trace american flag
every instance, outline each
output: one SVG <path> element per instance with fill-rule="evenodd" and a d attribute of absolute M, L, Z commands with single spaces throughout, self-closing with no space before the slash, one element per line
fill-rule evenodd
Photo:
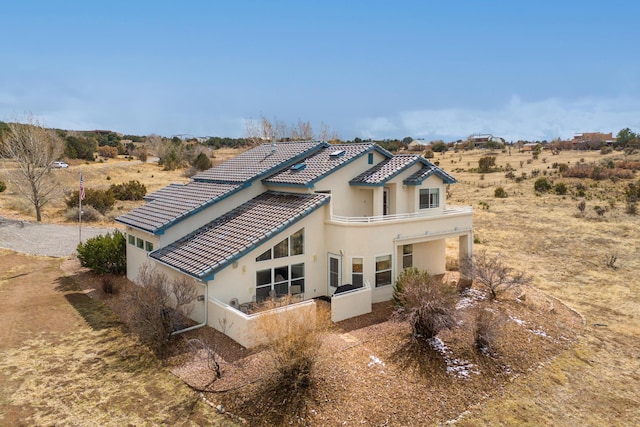
<path fill-rule="evenodd" d="M 85 198 L 85 192 L 83 180 L 82 174 L 80 174 L 80 184 L 79 197 L 80 201 L 84 200 Z"/>

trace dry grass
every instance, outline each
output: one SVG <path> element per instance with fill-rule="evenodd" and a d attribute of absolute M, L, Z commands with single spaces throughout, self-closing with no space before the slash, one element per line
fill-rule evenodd
<path fill-rule="evenodd" d="M 120 426 L 129 425 L 227 425 L 224 418 L 216 416 L 214 410 L 203 403 L 200 397 L 167 371 L 148 349 L 132 338 L 115 315 L 100 301 L 87 297 L 76 281 L 86 276 L 76 270 L 65 276 L 60 269 L 61 260 L 42 257 L 33 257 L 0 250 L 0 265 L 12 267 L 2 270 L 0 281 L 3 309 L 0 315 L 0 424 L 9 426 L 28 425 Z"/>
<path fill-rule="evenodd" d="M 528 178 L 519 183 L 504 178 L 504 173 L 479 174 L 470 172 L 487 151 L 437 154 L 434 160 L 462 182 L 451 187 L 450 204 L 472 204 L 476 209 L 474 220 L 477 250 L 481 249 L 490 254 L 506 253 L 509 264 L 533 277 L 532 286 L 524 290 L 524 298 L 506 297 L 494 302 L 507 319 L 494 340 L 498 363 L 474 350 L 473 328 L 461 327 L 439 335 L 450 357 L 469 362 L 473 367 L 467 378 L 447 373 L 447 357 L 427 346 L 408 346 L 410 330 L 406 324 L 386 322 L 390 309 L 378 305 L 375 313 L 340 323 L 323 347 L 325 363 L 314 374 L 314 383 L 323 385 L 309 394 L 304 411 L 293 414 L 285 421 L 305 425 L 435 425 L 455 418 L 457 425 L 547 425 L 570 426 L 578 425 L 613 426 L 640 425 L 640 346 L 639 295 L 637 273 L 640 269 L 640 217 L 626 215 L 623 190 L 628 181 L 594 181 L 560 177 L 552 167 L 553 163 L 579 164 L 605 160 L 636 162 L 639 156 L 626 156 L 621 153 L 578 152 L 542 153 L 537 161 L 528 153 L 497 153 L 496 165 L 504 167 L 509 162 L 516 176 L 526 173 Z M 263 352 L 248 352 L 207 327 L 190 333 L 205 340 L 221 354 L 223 377 L 213 383 L 210 399 L 232 411 L 239 411 L 246 396 L 256 392 L 273 367 Z M 199 371 L 193 355 L 177 346 L 172 369 L 192 385 L 202 384 L 209 372 Z M 535 172 L 555 182 L 564 182 L 569 190 L 566 196 L 534 194 L 531 176 Z M 153 165 L 144 166 L 140 179 L 151 191 L 177 179 Z M 97 166 L 92 180 L 104 181 L 104 186 L 137 178 L 135 168 L 118 175 L 109 170 L 110 182 Z M 584 315 L 587 326 L 581 330 L 579 317 L 554 298 L 558 298 Z M 472 310 L 461 310 L 462 325 L 473 322 Z M 504 187 L 509 197 L 501 199 L 493 197 L 496 185 Z M 587 203 L 586 217 L 579 217 L 576 205 L 582 199 Z M 144 174 L 165 177 L 162 183 L 147 182 Z M 601 218 L 593 210 L 595 204 L 608 207 Z M 617 256 L 616 269 L 606 266 L 612 255 Z M 579 184 L 584 187 L 585 197 L 577 197 Z M 0 205 L 5 206 L 6 197 L 0 194 Z M 69 188 L 75 189 L 75 171 Z M 261 418 L 254 418 L 252 424 L 261 425 Z"/>

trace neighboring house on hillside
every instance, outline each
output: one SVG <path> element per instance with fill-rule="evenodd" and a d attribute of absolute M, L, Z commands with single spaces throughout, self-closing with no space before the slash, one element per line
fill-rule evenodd
<path fill-rule="evenodd" d="M 599 149 L 603 145 L 613 145 L 615 140 L 612 133 L 586 132 L 582 133 L 575 133 L 572 142 L 574 149 Z"/>
<path fill-rule="evenodd" d="M 172 277 L 188 276 L 199 289 L 201 304 L 196 302 L 192 316 L 194 320 L 218 329 L 248 348 L 260 342 L 253 332 L 253 324 L 260 315 L 250 313 L 264 299 L 291 295 L 300 302 L 280 309 L 293 310 L 311 310 L 315 297 L 331 297 L 332 320 L 337 321 L 370 312 L 372 303 L 390 300 L 397 275 L 410 265 L 437 274 L 445 273 L 446 239 L 456 239 L 460 257 L 471 256 L 473 246 L 472 207 L 447 207 L 446 186 L 456 182 L 454 178 L 419 155 L 394 155 L 372 143 L 332 145 L 313 141 L 260 145 L 197 175 L 187 184 L 172 184 L 146 197 L 146 204 L 115 219 L 127 227 L 127 277 L 135 281 L 140 267 L 147 262 Z"/>

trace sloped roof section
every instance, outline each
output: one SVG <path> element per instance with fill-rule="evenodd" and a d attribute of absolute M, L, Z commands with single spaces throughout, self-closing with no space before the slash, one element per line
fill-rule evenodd
<path fill-rule="evenodd" d="M 245 203 L 181 239 L 165 247 L 150 253 L 151 258 L 199 279 L 210 280 L 213 274 L 236 260 L 265 241 L 311 213 L 329 201 L 329 196 L 321 194 L 300 194 L 269 191 Z"/>
<path fill-rule="evenodd" d="M 416 163 L 420 161 L 421 157 L 418 155 L 397 155 L 383 161 L 361 174 L 354 178 L 350 182 L 351 185 L 362 185 L 375 186 L 382 185 L 401 172 Z"/>
<path fill-rule="evenodd" d="M 457 182 L 455 178 L 446 172 L 442 169 L 428 161 L 424 161 L 421 169 L 405 179 L 403 182 L 406 185 L 420 185 L 426 179 L 430 176 L 434 174 L 442 179 L 445 184 L 453 184 Z"/>
<path fill-rule="evenodd" d="M 369 143 L 364 144 L 338 144 L 327 147 L 299 162 L 295 166 L 281 172 L 275 174 L 262 181 L 268 184 L 302 186 L 310 186 L 315 182 L 339 168 L 351 162 L 365 153 L 375 150 L 376 145 Z"/>
<path fill-rule="evenodd" d="M 233 158 L 221 164 L 199 173 L 193 177 L 193 181 L 201 181 L 225 183 L 238 183 L 250 181 L 267 175 L 285 167 L 292 165 L 328 145 L 327 143 L 319 141 L 302 141 L 298 142 L 279 142 L 275 144 L 266 143 L 244 152 Z"/>
<path fill-rule="evenodd" d="M 116 218 L 116 222 L 153 233 L 157 233 L 194 212 L 203 209 L 236 192 L 244 187 L 240 184 L 227 184 L 200 182 L 191 182 L 185 185 L 179 184 L 172 184 L 147 196 L 148 203 L 142 206 Z"/>

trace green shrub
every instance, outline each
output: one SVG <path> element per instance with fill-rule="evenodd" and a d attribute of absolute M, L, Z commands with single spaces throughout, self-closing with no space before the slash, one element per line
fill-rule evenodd
<path fill-rule="evenodd" d="M 506 198 L 508 197 L 508 193 L 506 191 L 503 187 L 497 187 L 494 192 L 494 196 L 497 198 Z"/>
<path fill-rule="evenodd" d="M 87 267 L 97 274 L 122 274 L 126 272 L 126 242 L 124 234 L 118 230 L 114 230 L 113 234 L 100 235 L 89 239 L 86 242 L 78 244 L 77 248 L 78 258 L 82 266 Z"/>
<path fill-rule="evenodd" d="M 207 170 L 207 169 L 211 168 L 212 164 L 211 161 L 207 155 L 203 152 L 202 152 L 198 154 L 198 155 L 195 159 L 192 165 L 193 166 L 197 169 L 201 171 Z"/>
<path fill-rule="evenodd" d="M 547 178 L 541 177 L 543 178 L 539 178 L 535 181 L 534 186 L 535 191 L 543 193 L 549 191 L 552 187 L 551 183 L 549 182 Z"/>
<path fill-rule="evenodd" d="M 0 193 L 5 191 L 6 189 L 6 184 L 2 181 L 0 181 Z"/>
<path fill-rule="evenodd" d="M 113 193 L 115 199 L 120 200 L 142 200 L 146 194 L 147 190 L 145 185 L 136 180 L 132 180 L 128 182 L 120 184 L 112 184 L 109 190 Z"/>
<path fill-rule="evenodd" d="M 554 192 L 559 195 L 565 195 L 567 192 L 567 188 L 566 184 L 560 182 L 554 185 Z"/>
<path fill-rule="evenodd" d="M 103 190 L 85 189 L 85 198 L 83 201 L 83 205 L 91 206 L 97 210 L 103 215 L 112 208 L 115 203 L 115 198 L 113 194 L 110 190 Z M 79 191 L 75 190 L 64 200 L 68 208 L 79 207 Z"/>
<path fill-rule="evenodd" d="M 496 157 L 494 156 L 484 156 L 479 159 L 479 172 L 484 173 L 491 172 L 492 170 L 495 166 Z"/>

